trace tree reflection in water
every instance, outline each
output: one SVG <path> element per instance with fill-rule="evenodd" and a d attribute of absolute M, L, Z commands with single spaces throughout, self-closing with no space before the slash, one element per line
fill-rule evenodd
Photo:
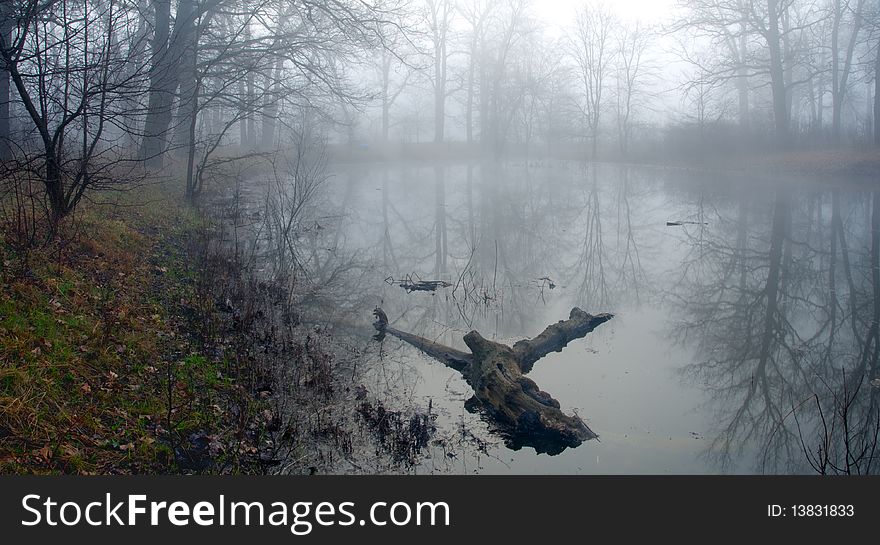
<path fill-rule="evenodd" d="M 699 360 L 682 368 L 683 375 L 711 392 L 710 406 L 719 427 L 705 454 L 725 470 L 748 448 L 758 447 L 757 470 L 764 472 L 877 473 L 878 405 L 877 370 L 880 308 L 880 193 L 874 192 L 867 208 L 861 195 L 822 191 L 794 194 L 779 189 L 769 204 L 742 195 L 736 203 L 712 202 L 707 215 L 711 227 L 688 230 L 690 251 L 682 267 L 681 279 L 671 291 L 678 339 L 696 345 Z"/>
<path fill-rule="evenodd" d="M 313 306 L 338 334 L 350 326 L 353 339 L 369 339 L 370 312 L 377 304 L 399 320 L 397 327 L 460 349 L 460 337 L 472 328 L 503 343 L 533 334 L 567 306 L 615 313 L 617 335 L 633 335 L 630 323 L 642 328 L 630 343 L 660 343 L 650 349 L 656 354 L 673 349 L 683 358 L 656 368 L 603 355 L 603 363 L 660 375 L 682 360 L 681 376 L 710 395 L 700 410 L 699 435 L 710 439 L 704 454 L 712 469 L 768 472 L 876 473 L 875 453 L 878 425 L 878 356 L 880 352 L 880 218 L 879 196 L 853 190 L 733 183 L 651 169 L 592 164 L 520 164 L 485 162 L 465 165 L 390 165 L 372 173 L 343 172 L 334 179 L 336 199 L 320 208 L 322 230 L 314 232 L 308 261 Z M 410 401 L 430 399 L 458 423 L 466 387 L 429 370 L 414 352 L 393 346 L 354 343 L 373 355 L 371 391 L 386 391 Z M 594 422 L 621 434 L 616 453 L 642 457 L 648 465 L 657 451 L 644 432 L 636 441 L 626 435 L 634 426 L 683 436 L 672 403 L 662 418 L 643 413 L 645 403 Z M 589 395 L 639 395 L 641 381 L 623 372 L 618 385 L 603 381 L 605 370 L 591 375 L 579 362 L 565 372 L 594 386 Z M 409 294 L 382 279 L 407 275 L 450 282 L 452 287 L 432 293 Z M 596 402 L 577 387 L 569 389 L 569 403 L 575 407 Z M 564 390 L 571 379 L 552 370 L 546 376 Z M 686 395 L 684 387 L 662 383 L 669 397 Z M 715 433 L 706 434 L 702 415 L 711 415 Z M 652 326 L 675 334 L 648 337 Z M 681 467 L 703 471 L 703 465 L 687 460 Z M 682 220 L 682 226 L 665 227 L 666 220 Z M 314 305 L 331 298 L 334 305 Z"/>

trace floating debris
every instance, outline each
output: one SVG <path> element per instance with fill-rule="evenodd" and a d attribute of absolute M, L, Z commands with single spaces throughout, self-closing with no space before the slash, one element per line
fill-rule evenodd
<path fill-rule="evenodd" d="M 391 285 L 398 285 L 409 293 L 415 291 L 420 291 L 433 292 L 440 288 L 452 287 L 452 284 L 441 280 L 422 280 L 414 275 L 407 275 L 404 279 L 396 280 L 390 276 L 385 279 L 385 282 Z"/>
<path fill-rule="evenodd" d="M 536 279 L 541 282 L 541 287 L 543 288 L 545 286 L 549 288 L 551 290 L 555 288 L 556 284 L 553 280 L 546 276 Z"/>
<path fill-rule="evenodd" d="M 665 226 L 673 226 L 694 225 L 708 225 L 708 222 L 686 221 L 667 221 Z"/>

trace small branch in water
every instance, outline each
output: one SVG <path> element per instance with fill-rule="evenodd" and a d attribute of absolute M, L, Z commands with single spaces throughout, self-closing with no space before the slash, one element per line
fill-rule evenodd
<path fill-rule="evenodd" d="M 551 290 L 555 288 L 556 286 L 555 282 L 553 280 L 546 276 L 536 279 L 540 282 L 540 286 L 543 290 L 543 287 L 547 287 Z"/>
<path fill-rule="evenodd" d="M 694 225 L 708 225 L 708 222 L 686 221 L 667 221 L 665 226 L 673 226 Z"/>
<path fill-rule="evenodd" d="M 424 291 L 433 292 L 440 288 L 445 288 L 453 285 L 443 280 L 423 280 L 413 277 L 413 275 L 407 275 L 403 280 L 396 280 L 392 277 L 385 278 L 385 282 L 391 285 L 398 285 L 409 293 L 415 291 Z"/>

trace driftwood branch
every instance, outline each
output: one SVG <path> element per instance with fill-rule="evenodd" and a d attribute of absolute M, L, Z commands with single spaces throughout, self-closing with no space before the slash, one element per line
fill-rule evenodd
<path fill-rule="evenodd" d="M 502 432 L 509 447 L 514 449 L 530 446 L 541 452 L 555 454 L 598 436 L 577 416 L 567 415 L 561 411 L 559 402 L 538 387 L 536 383 L 524 375 L 532 369 L 535 362 L 550 352 L 562 350 L 569 342 L 582 337 L 612 318 L 611 314 L 592 315 L 577 308 L 572 309 L 569 319 L 551 325 L 534 339 L 519 341 L 512 347 L 483 338 L 478 332 L 472 331 L 463 337 L 471 353 L 466 353 L 418 336 L 389 327 L 387 318 L 382 310 L 378 308 L 373 312 L 376 317 L 377 340 L 383 338 L 386 333 L 399 338 L 461 373 L 475 393 L 465 406 L 470 410 L 480 410 Z"/>
<path fill-rule="evenodd" d="M 560 352 L 570 342 L 585 336 L 603 323 L 611 319 L 613 315 L 605 313 L 596 315 L 589 314 L 576 307 L 571 310 L 568 320 L 558 322 L 547 327 L 543 332 L 533 339 L 517 341 L 512 347 L 516 358 L 519 362 L 523 374 L 530 372 L 535 362 L 551 352 Z"/>

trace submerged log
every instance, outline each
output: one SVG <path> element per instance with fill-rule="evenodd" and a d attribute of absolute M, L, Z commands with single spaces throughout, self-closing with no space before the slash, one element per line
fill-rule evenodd
<path fill-rule="evenodd" d="M 536 383 L 525 376 L 533 367 L 534 363 L 550 352 L 562 350 L 569 342 L 582 337 L 612 318 L 612 314 L 591 315 L 578 308 L 573 308 L 568 319 L 549 326 L 534 339 L 517 341 L 512 347 L 483 338 L 478 332 L 472 331 L 464 336 L 464 341 L 470 350 L 470 354 L 448 347 L 425 338 L 390 327 L 384 312 L 378 308 L 373 312 L 377 319 L 374 325 L 378 332 L 377 339 L 383 338 L 386 333 L 399 338 L 461 373 L 466 382 L 474 389 L 474 396 L 465 403 L 468 410 L 482 412 L 502 435 L 508 447 L 517 450 L 523 446 L 530 446 L 540 453 L 558 454 L 568 447 L 575 447 L 598 436 L 576 415 L 571 416 L 562 412 L 558 401 L 538 387 Z"/>

